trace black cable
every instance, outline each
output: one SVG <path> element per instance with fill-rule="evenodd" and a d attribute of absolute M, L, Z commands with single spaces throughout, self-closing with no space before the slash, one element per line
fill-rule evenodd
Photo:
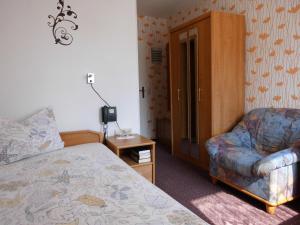
<path fill-rule="evenodd" d="M 115 124 L 116 123 L 119 129 L 119 130 L 123 132 L 123 129 L 121 129 L 118 122 L 116 120 Z"/>
<path fill-rule="evenodd" d="M 93 86 L 92 82 L 91 85 L 92 90 L 97 94 L 97 96 L 107 105 L 105 106 L 111 107 L 109 103 L 104 99 L 101 97 L 101 96 Z"/>

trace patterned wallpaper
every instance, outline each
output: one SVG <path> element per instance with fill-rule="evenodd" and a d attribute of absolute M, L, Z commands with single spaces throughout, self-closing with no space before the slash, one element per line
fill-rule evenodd
<path fill-rule="evenodd" d="M 210 10 L 218 10 L 246 15 L 246 24 L 247 28 L 246 39 L 246 100 L 245 98 L 246 111 L 259 107 L 289 107 L 300 108 L 300 0 L 201 0 L 193 9 L 179 11 L 176 15 L 169 17 L 169 24 L 173 27 L 198 16 Z"/>
<path fill-rule="evenodd" d="M 179 11 L 176 15 L 170 16 L 167 20 L 158 18 L 144 17 L 139 17 L 140 69 L 145 75 L 151 96 L 148 100 L 149 110 L 147 117 L 148 129 L 151 135 L 155 135 L 155 118 L 165 116 L 166 108 L 166 90 L 167 82 L 165 76 L 165 60 L 162 67 L 152 66 L 150 60 L 150 52 L 151 46 L 164 46 L 168 41 L 168 32 L 169 28 L 177 26 L 211 10 L 223 11 L 241 14 L 245 15 L 247 31 L 246 36 L 246 81 L 245 85 L 246 91 L 246 97 L 245 101 L 246 111 L 260 107 L 287 107 L 300 108 L 300 0 L 199 0 L 197 4 L 194 8 Z"/>
<path fill-rule="evenodd" d="M 156 138 L 156 120 L 162 118 L 168 117 L 167 96 L 167 69 L 166 46 L 168 42 L 169 32 L 168 21 L 167 19 L 148 17 L 139 17 L 138 20 L 139 59 L 140 87 L 145 86 L 145 98 L 141 100 L 141 133 L 145 136 L 152 138 Z M 162 48 L 163 52 L 163 60 L 161 64 L 152 64 L 151 59 L 151 48 Z"/>

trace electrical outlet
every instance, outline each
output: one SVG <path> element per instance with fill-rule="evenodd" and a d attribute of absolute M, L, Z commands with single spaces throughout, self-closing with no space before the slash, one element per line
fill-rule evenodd
<path fill-rule="evenodd" d="M 94 84 L 95 82 L 95 74 L 93 73 L 88 73 L 87 76 L 87 83 L 90 84 Z"/>

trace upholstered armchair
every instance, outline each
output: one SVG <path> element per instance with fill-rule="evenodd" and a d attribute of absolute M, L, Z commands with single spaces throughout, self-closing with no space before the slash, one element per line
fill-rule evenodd
<path fill-rule="evenodd" d="M 292 200 L 300 194 L 300 175 L 299 173 L 300 151 L 295 143 L 300 142 L 300 110 L 296 109 L 271 109 L 256 109 L 248 113 L 236 127 L 231 132 L 214 137 L 209 140 L 206 145 L 210 158 L 210 174 L 214 183 L 218 180 L 240 190 L 265 203 L 267 212 L 271 214 L 275 213 L 276 206 Z"/>

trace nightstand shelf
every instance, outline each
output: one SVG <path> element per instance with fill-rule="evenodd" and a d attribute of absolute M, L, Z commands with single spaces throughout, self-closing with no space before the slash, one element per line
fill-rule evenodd
<path fill-rule="evenodd" d="M 136 162 L 128 156 L 126 155 L 122 155 L 124 156 L 119 157 L 124 161 L 130 166 L 134 168 L 135 167 L 139 167 L 149 165 L 153 165 L 153 162 L 143 163 L 138 163 Z"/>
<path fill-rule="evenodd" d="M 135 135 L 135 138 L 129 139 L 118 139 L 115 137 L 108 137 L 106 141 L 107 146 L 119 157 L 131 167 L 151 182 L 155 184 L 155 142 L 139 135 Z M 151 162 L 143 163 L 138 163 L 129 157 L 129 154 L 132 149 L 141 148 L 141 147 L 150 150 L 151 158 Z"/>

